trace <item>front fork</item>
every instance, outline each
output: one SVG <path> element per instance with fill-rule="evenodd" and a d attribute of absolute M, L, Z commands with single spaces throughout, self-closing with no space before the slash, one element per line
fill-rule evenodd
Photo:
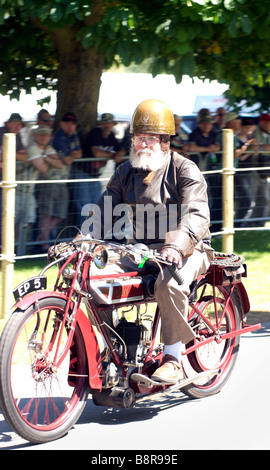
<path fill-rule="evenodd" d="M 80 301 L 81 300 L 78 295 L 76 299 L 71 308 L 71 303 L 70 298 L 67 302 L 65 310 L 64 316 L 61 322 L 60 332 L 58 338 L 52 366 L 56 369 L 58 369 L 62 363 L 69 351 L 72 343 L 75 330 L 76 322 L 76 313 L 79 307 Z M 58 357 L 60 347 L 63 334 L 65 329 L 69 330 L 68 337 L 66 343 L 60 356 Z M 58 324 L 55 328 L 56 328 L 56 336 L 59 329 L 59 321 Z"/>

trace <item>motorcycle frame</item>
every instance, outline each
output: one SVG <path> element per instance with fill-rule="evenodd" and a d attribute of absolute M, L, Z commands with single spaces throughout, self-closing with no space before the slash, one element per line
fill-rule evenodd
<path fill-rule="evenodd" d="M 89 269 L 92 259 L 89 253 L 80 251 L 79 260 L 74 263 L 75 272 L 70 285 L 65 288 L 60 281 L 63 270 L 77 257 L 78 253 L 73 253 L 60 267 L 53 291 L 40 291 L 26 295 L 15 304 L 16 309 L 25 310 L 33 304 L 45 298 L 52 297 L 61 298 L 67 301 L 55 355 L 54 367 L 59 367 L 70 349 L 76 325 L 80 328 L 83 338 L 87 357 L 89 377 L 89 385 L 91 390 L 102 390 L 102 359 L 99 345 L 96 334 L 90 320 L 80 307 L 82 297 L 86 298 L 92 313 L 97 323 L 101 333 L 110 351 L 112 359 L 116 366 L 122 366 L 123 375 L 125 379 L 125 362 L 114 349 L 110 338 L 105 330 L 106 323 L 102 322 L 99 316 L 100 311 L 105 310 L 108 306 L 98 306 L 93 302 L 87 286 Z M 216 317 L 217 319 L 217 302 L 216 287 L 219 286 L 220 292 L 224 287 L 229 287 L 229 295 L 226 300 L 219 324 L 221 324 L 229 304 L 233 307 L 232 295 L 236 290 L 241 303 L 244 314 L 249 311 L 249 303 L 246 291 L 240 277 L 223 283 L 221 276 L 220 266 L 211 266 L 205 275 L 201 276 L 198 280 L 198 287 L 205 285 L 212 285 L 212 290 Z M 213 341 L 220 342 L 260 328 L 261 324 L 251 325 L 244 325 L 244 318 L 242 318 L 242 328 L 229 333 L 219 334 L 218 327 L 215 329 L 198 307 L 203 297 L 203 292 L 198 301 L 190 302 L 191 309 L 199 315 L 214 335 L 187 348 L 181 355 L 187 355 L 208 343 Z M 160 317 L 160 313 L 157 306 L 153 321 L 151 345 L 147 354 L 144 364 L 150 363 L 152 359 L 152 352 L 155 342 Z M 101 279 L 142 276 L 143 272 L 134 271 L 118 274 L 93 276 L 93 279 Z M 62 335 L 67 321 L 69 330 L 68 339 L 61 356 L 57 358 Z M 115 309 L 131 305 L 130 301 L 113 304 Z M 134 305 L 156 302 L 154 298 L 148 301 L 143 300 L 131 302 Z M 52 263 L 44 268 L 40 275 L 44 274 L 48 269 L 59 262 L 59 260 Z M 155 360 L 162 359 L 162 352 L 155 355 Z"/>

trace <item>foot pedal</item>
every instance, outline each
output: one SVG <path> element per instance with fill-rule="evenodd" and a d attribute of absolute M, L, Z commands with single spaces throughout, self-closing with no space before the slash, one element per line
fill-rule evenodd
<path fill-rule="evenodd" d="M 153 380 L 150 378 L 142 374 L 136 373 L 135 373 L 130 376 L 130 377 L 133 381 L 146 388 L 152 388 L 158 386 L 162 386 L 171 385 L 171 383 L 158 382 Z"/>

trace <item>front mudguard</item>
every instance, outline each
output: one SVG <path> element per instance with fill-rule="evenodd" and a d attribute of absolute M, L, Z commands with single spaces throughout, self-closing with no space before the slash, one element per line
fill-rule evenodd
<path fill-rule="evenodd" d="M 92 390 L 102 390 L 102 376 L 101 378 L 102 367 L 100 350 L 96 335 L 90 321 L 81 308 L 78 308 L 76 315 L 76 324 L 80 329 L 84 342 L 87 359 L 89 375 L 89 385 Z M 68 300 L 67 294 L 53 291 L 40 291 L 38 292 L 30 293 L 14 304 L 15 311 L 13 313 L 18 309 L 24 311 L 28 309 L 33 304 L 38 304 L 39 301 L 46 298 L 53 297 Z"/>
<path fill-rule="evenodd" d="M 33 303 L 37 302 L 42 299 L 44 299 L 50 297 L 61 298 L 67 300 L 67 295 L 64 294 L 59 292 L 43 290 L 41 291 L 33 292 L 29 294 L 28 294 L 14 304 L 12 308 L 15 309 L 23 310 L 24 311 L 28 309 Z"/>

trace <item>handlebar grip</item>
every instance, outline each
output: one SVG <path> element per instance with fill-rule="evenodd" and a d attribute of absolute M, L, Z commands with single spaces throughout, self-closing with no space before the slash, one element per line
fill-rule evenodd
<path fill-rule="evenodd" d="M 175 264 L 171 264 L 173 265 L 167 265 L 167 269 L 168 269 L 172 276 L 177 282 L 180 285 L 184 284 L 184 280 L 181 274 L 180 268 L 179 270 Z"/>

